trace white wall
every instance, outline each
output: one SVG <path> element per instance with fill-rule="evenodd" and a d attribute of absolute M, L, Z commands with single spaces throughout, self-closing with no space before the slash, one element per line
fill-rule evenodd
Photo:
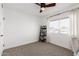
<path fill-rule="evenodd" d="M 52 43 L 59 46 L 69 49 L 71 49 L 71 43 L 70 36 L 62 34 L 58 34 L 48 33 L 48 37 L 46 38 L 48 38 L 48 42 Z"/>
<path fill-rule="evenodd" d="M 39 33 L 40 21 L 39 22 L 40 18 L 40 17 L 32 15 L 26 14 L 24 14 L 18 11 L 12 9 L 4 8 L 4 15 L 6 19 L 5 19 L 4 23 L 5 29 L 4 27 L 5 41 L 5 49 L 15 47 L 17 46 L 26 44 L 38 41 L 39 37 Z"/>

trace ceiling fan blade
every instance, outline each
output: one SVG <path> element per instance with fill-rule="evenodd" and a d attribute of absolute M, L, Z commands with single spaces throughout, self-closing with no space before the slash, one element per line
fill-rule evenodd
<path fill-rule="evenodd" d="M 41 6 L 41 4 L 37 3 L 35 3 L 36 5 Z"/>
<path fill-rule="evenodd" d="M 45 5 L 45 3 L 34 3 L 37 5 L 41 7 L 44 7 Z"/>
<path fill-rule="evenodd" d="M 41 3 L 41 7 L 45 7 L 45 3 Z"/>
<path fill-rule="evenodd" d="M 56 5 L 56 3 L 52 3 L 50 4 L 44 6 L 46 7 L 51 7 Z"/>

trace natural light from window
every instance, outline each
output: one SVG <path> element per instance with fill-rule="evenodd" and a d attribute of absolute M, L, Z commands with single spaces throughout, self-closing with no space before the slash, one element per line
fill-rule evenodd
<path fill-rule="evenodd" d="M 70 18 L 62 18 L 64 19 L 60 19 L 55 21 L 50 21 L 49 24 L 49 30 L 50 28 L 49 32 L 53 33 L 57 33 L 66 34 L 70 35 Z"/>

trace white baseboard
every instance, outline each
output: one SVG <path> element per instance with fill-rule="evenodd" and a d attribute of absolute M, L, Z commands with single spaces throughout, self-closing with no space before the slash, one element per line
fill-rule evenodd
<path fill-rule="evenodd" d="M 29 44 L 39 41 L 37 40 L 33 41 L 31 41 L 29 42 L 16 45 L 9 47 L 5 47 L 4 50 L 7 49 L 8 49 L 20 46 Z"/>

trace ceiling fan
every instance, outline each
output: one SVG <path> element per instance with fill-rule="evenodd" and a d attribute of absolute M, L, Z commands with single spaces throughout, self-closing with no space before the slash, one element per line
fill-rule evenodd
<path fill-rule="evenodd" d="M 45 9 L 46 8 L 56 6 L 56 3 L 48 3 L 50 4 L 42 3 L 34 3 L 37 4 L 39 7 L 40 5 L 40 13 L 44 11 Z"/>

